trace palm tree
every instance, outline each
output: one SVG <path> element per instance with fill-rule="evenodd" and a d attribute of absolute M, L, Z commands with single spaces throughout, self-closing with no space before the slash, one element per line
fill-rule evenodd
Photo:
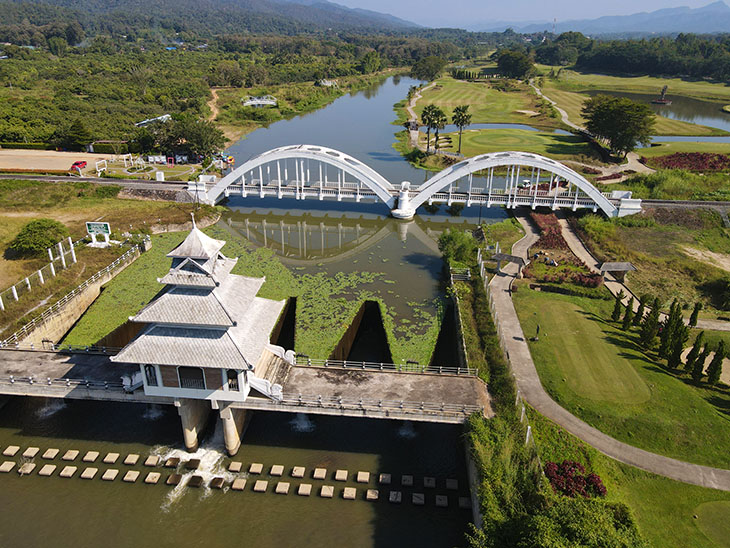
<path fill-rule="evenodd" d="M 430 151 L 430 132 L 433 127 L 433 123 L 435 111 L 440 110 L 435 105 L 431 104 L 425 106 L 422 112 L 421 117 L 422 125 L 426 126 L 427 130 L 427 153 L 431 152 Z"/>
<path fill-rule="evenodd" d="M 452 118 L 452 122 L 459 128 L 459 136 L 458 153 L 461 153 L 462 135 L 463 128 L 468 127 L 471 123 L 472 115 L 468 113 L 469 105 L 464 105 L 455 108 L 453 114 Z"/>
<path fill-rule="evenodd" d="M 439 130 L 444 129 L 448 121 L 447 116 L 441 108 L 436 107 L 434 112 L 432 121 L 435 132 L 435 148 L 438 152 L 439 138 Z"/>

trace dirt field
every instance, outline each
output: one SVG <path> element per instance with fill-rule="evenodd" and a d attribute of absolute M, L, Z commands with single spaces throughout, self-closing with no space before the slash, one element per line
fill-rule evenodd
<path fill-rule="evenodd" d="M 724 270 L 730 272 L 730 256 L 726 254 L 717 253 L 707 250 L 699 250 L 685 245 L 684 251 L 690 256 L 713 266 L 715 266 Z"/>
<path fill-rule="evenodd" d="M 109 154 L 100 154 L 73 152 L 63 152 L 40 150 L 0 149 L 0 169 L 68 170 L 75 161 L 84 160 L 88 162 L 87 170 L 94 170 L 94 162 L 104 159 L 110 160 L 113 156 Z"/>

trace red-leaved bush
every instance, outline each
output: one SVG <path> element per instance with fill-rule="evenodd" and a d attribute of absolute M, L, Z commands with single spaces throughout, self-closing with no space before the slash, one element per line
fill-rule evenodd
<path fill-rule="evenodd" d="M 561 463 L 549 462 L 545 464 L 544 471 L 554 491 L 572 497 L 581 496 L 586 498 L 595 497 L 602 497 L 606 495 L 606 489 L 602 482 L 601 478 L 595 474 L 585 474 L 585 468 L 579 463 L 572 461 L 565 460 Z"/>
<path fill-rule="evenodd" d="M 539 240 L 535 245 L 542 248 L 549 249 L 569 250 L 569 246 L 563 237 L 560 225 L 557 218 L 554 214 L 541 214 L 532 212 L 531 217 L 540 230 L 541 235 Z"/>
<path fill-rule="evenodd" d="M 691 153 L 676 153 L 669 155 L 657 157 L 648 161 L 654 166 L 666 169 L 682 169 L 694 171 L 721 171 L 730 170 L 730 156 L 722 154 L 693 152 Z"/>

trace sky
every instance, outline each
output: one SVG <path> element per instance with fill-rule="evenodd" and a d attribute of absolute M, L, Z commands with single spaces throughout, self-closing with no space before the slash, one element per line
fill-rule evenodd
<path fill-rule="evenodd" d="M 644 11 L 652 11 L 664 8 L 684 6 L 695 8 L 712 3 L 713 0 L 613 0 L 609 2 L 601 2 L 593 0 L 400 0 L 331 0 L 337 3 L 351 7 L 358 7 L 391 14 L 425 26 L 457 26 L 474 30 L 475 26 L 480 29 L 483 22 L 489 25 L 489 21 L 552 21 L 555 17 L 559 21 L 596 18 L 605 15 L 626 15 Z"/>

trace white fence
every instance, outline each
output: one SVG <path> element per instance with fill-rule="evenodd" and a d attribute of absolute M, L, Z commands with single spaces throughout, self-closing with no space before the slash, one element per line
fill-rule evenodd
<path fill-rule="evenodd" d="M 20 296 L 33 290 L 33 287 L 42 286 L 46 281 L 56 276 L 58 270 L 66 269 L 68 266 L 77 262 L 74 246 L 79 242 L 74 243 L 69 236 L 67 239 L 59 242 L 52 247 L 47 249 L 50 262 L 45 266 L 25 278 L 4 291 L 0 292 L 0 311 L 5 311 L 5 303 L 13 301 L 18 301 Z M 68 247 L 64 248 L 64 241 Z"/>
<path fill-rule="evenodd" d="M 139 247 L 135 245 L 109 265 L 92 276 L 43 312 L 40 316 L 32 320 L 12 335 L 4 340 L 0 341 L 0 347 L 10 346 L 20 342 L 37 328 L 55 316 L 71 301 L 80 294 L 88 287 L 107 274 L 125 265 L 135 259 L 140 253 Z"/>

